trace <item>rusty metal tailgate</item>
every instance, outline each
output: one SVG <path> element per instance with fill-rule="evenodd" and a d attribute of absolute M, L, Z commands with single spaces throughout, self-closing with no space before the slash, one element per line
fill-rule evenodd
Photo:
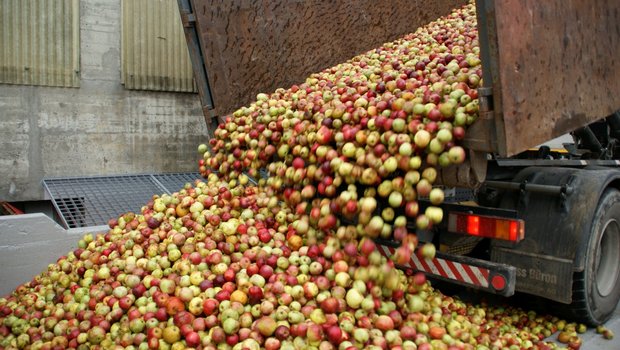
<path fill-rule="evenodd" d="M 485 85 L 492 87 L 492 104 L 495 133 L 479 136 L 490 144 L 487 150 L 498 152 L 501 156 L 510 156 L 540 144 L 611 114 L 620 108 L 620 0 L 478 0 L 478 15 L 481 28 L 481 45 Z"/>

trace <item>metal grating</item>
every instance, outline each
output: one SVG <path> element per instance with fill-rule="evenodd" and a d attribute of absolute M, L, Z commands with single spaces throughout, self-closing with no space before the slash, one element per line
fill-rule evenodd
<path fill-rule="evenodd" d="M 444 201 L 446 203 L 455 203 L 462 202 L 471 201 L 475 199 L 475 195 L 474 190 L 466 188 L 448 188 L 441 186 L 436 186 L 443 189 L 445 198 Z M 420 196 L 420 199 L 424 200 L 428 200 L 428 196 Z"/>
<path fill-rule="evenodd" d="M 168 193 L 172 193 L 178 191 L 184 187 L 188 183 L 193 184 L 196 179 L 202 178 L 200 174 L 196 172 L 197 173 L 178 173 L 160 174 L 156 174 L 152 175 L 154 179 L 160 183 L 168 192 Z"/>
<path fill-rule="evenodd" d="M 449 203 L 453 203 L 460 202 L 470 201 L 475 199 L 474 192 L 472 189 L 464 188 L 444 188 L 445 197 L 445 201 Z"/>
<path fill-rule="evenodd" d="M 170 194 L 179 190 L 188 182 L 201 178 L 200 173 L 172 173 L 168 174 L 150 174 L 57 178 L 44 179 L 43 184 L 53 203 L 65 227 L 69 228 L 86 227 L 106 224 L 108 220 L 129 211 L 137 212 L 156 194 L 166 193 Z"/>

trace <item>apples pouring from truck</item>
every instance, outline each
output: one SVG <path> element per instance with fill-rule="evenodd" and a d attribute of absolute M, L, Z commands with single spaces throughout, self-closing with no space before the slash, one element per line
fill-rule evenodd
<path fill-rule="evenodd" d="M 477 90 L 479 117 L 468 129 L 462 144 L 467 150 L 467 160 L 463 164 L 442 168 L 436 177 L 447 190 L 442 222 L 429 230 L 417 230 L 419 240 L 433 243 L 437 250 L 436 258 L 428 260 L 415 255 L 400 268 L 421 271 L 434 278 L 507 296 L 522 292 L 561 303 L 572 318 L 591 324 L 601 324 L 610 317 L 620 298 L 620 92 L 620 4 L 613 1 L 575 2 L 559 1 L 477 0 L 476 5 L 483 80 Z M 206 0 L 178 0 L 206 120 L 210 125 L 256 95 L 256 91 L 270 91 L 302 81 L 309 73 L 337 63 L 351 55 L 350 50 L 367 50 L 406 32 L 408 12 L 410 21 L 434 18 L 465 1 L 438 1 L 426 8 L 410 11 L 411 2 L 392 0 L 370 7 L 345 1 L 323 6 L 284 0 L 282 8 L 265 4 L 232 2 L 223 9 L 208 8 Z M 539 145 L 569 133 L 573 137 L 561 150 Z M 377 239 L 383 255 L 392 256 L 399 243 Z M 229 18 L 255 12 L 235 26 L 229 26 Z M 344 15 L 357 19 L 340 28 L 336 20 Z M 373 23 L 370 13 L 391 23 Z M 299 18 L 295 13 L 312 13 L 309 18 Z M 361 30 L 357 26 L 371 26 L 376 30 Z"/>

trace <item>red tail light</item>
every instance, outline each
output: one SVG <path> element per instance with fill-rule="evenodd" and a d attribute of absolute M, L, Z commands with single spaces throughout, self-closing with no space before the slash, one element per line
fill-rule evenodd
<path fill-rule="evenodd" d="M 524 221 L 517 219 L 509 219 L 490 216 L 486 216 L 464 213 L 459 213 L 451 212 L 448 218 L 448 229 L 450 232 L 467 234 L 481 237 L 499 239 L 518 242 L 524 238 Z"/>

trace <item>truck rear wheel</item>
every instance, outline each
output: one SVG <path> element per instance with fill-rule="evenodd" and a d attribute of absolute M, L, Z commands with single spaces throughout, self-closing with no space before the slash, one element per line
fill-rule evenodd
<path fill-rule="evenodd" d="M 613 189 L 607 189 L 602 195 L 593 219 L 589 239 L 587 240 L 585 267 L 583 271 L 575 273 L 573 280 L 573 300 L 570 306 L 570 311 L 574 319 L 578 319 L 592 325 L 600 325 L 609 319 L 614 311 L 620 299 L 620 191 Z"/>

